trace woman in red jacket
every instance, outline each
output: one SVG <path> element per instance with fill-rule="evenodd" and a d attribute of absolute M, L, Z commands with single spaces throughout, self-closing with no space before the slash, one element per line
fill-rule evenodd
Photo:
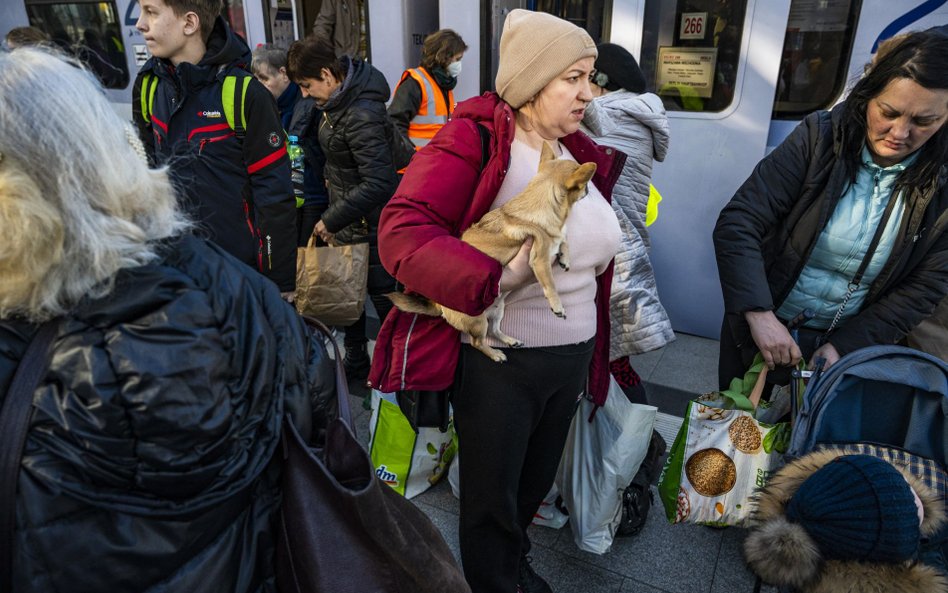
<path fill-rule="evenodd" d="M 473 316 L 485 310 L 501 291 L 508 292 L 502 331 L 525 342 L 525 349 L 503 349 L 509 361 L 499 365 L 461 341 L 458 332 L 439 319 L 395 311 L 387 317 L 378 337 L 370 380 L 382 391 L 450 389 L 462 451 L 460 539 L 464 571 L 474 593 L 546 592 L 551 590 L 525 560 L 530 546 L 525 530 L 552 483 L 577 401 L 586 393 L 601 405 L 608 389 L 609 299 L 613 258 L 619 245 L 619 225 L 607 200 L 626 157 L 611 149 L 601 148 L 577 130 L 592 96 L 588 80 L 597 54 L 594 41 L 580 28 L 547 14 L 514 9 L 506 19 L 500 45 L 500 64 L 496 80 L 497 94 L 489 93 L 459 104 L 450 122 L 414 157 L 396 194 L 383 211 L 378 235 L 382 263 L 406 289 Z M 588 196 L 574 206 L 566 223 L 572 263 L 569 272 L 555 269 L 555 281 L 567 313 L 566 320 L 553 316 L 527 263 L 529 244 L 506 267 L 458 239 L 463 230 L 522 190 L 537 171 L 543 141 L 561 158 L 598 164 Z M 487 134 L 487 160 L 483 163 L 482 133 Z"/>

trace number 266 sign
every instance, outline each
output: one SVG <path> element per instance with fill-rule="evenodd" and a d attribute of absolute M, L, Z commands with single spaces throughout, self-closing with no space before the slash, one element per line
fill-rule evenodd
<path fill-rule="evenodd" d="M 690 13 L 682 13 L 680 31 L 680 39 L 704 39 L 706 31 L 707 19 L 707 12 L 694 12 Z"/>

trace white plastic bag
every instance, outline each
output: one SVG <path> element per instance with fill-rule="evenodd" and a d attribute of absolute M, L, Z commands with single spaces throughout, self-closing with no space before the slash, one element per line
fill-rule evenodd
<path fill-rule="evenodd" d="M 657 412 L 657 407 L 630 403 L 613 377 L 611 381 L 609 397 L 590 423 L 589 418 L 595 405 L 584 399 L 572 421 L 557 478 L 557 483 L 569 514 L 569 521 L 577 548 L 602 555 L 611 547 L 621 516 L 621 500 L 624 489 L 628 486 L 646 456 Z"/>

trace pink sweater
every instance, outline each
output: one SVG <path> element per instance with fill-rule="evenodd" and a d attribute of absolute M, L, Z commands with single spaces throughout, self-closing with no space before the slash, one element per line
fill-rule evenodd
<path fill-rule="evenodd" d="M 554 281 L 566 313 L 566 319 L 556 317 L 552 312 L 539 284 L 535 282 L 509 293 L 506 298 L 506 306 L 501 328 L 504 333 L 520 340 L 528 347 L 545 347 L 578 343 L 592 338 L 596 332 L 596 276 L 603 271 L 616 254 L 620 244 L 620 228 L 614 211 L 591 182 L 587 196 L 574 205 L 567 219 L 566 234 L 570 257 L 570 271 L 565 271 L 554 263 L 553 268 Z M 490 209 L 498 208 L 524 189 L 539 167 L 540 152 L 516 138 L 512 143 L 509 170 Z M 561 143 L 562 158 L 575 160 Z M 499 347 L 503 345 L 494 340 L 488 339 L 490 346 Z M 470 339 L 464 334 L 463 338 L 466 342 Z"/>

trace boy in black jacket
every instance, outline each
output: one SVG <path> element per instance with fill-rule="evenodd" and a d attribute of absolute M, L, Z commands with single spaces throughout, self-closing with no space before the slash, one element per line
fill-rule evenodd
<path fill-rule="evenodd" d="M 153 164 L 168 164 L 172 177 L 189 211 L 209 238 L 242 261 L 265 274 L 290 296 L 295 289 L 296 235 L 296 213 L 282 125 L 273 99 L 269 92 L 244 69 L 251 62 L 249 49 L 220 16 L 221 0 L 140 0 L 141 14 L 136 26 L 141 31 L 152 56 L 139 72 L 133 92 L 133 117 Z"/>

